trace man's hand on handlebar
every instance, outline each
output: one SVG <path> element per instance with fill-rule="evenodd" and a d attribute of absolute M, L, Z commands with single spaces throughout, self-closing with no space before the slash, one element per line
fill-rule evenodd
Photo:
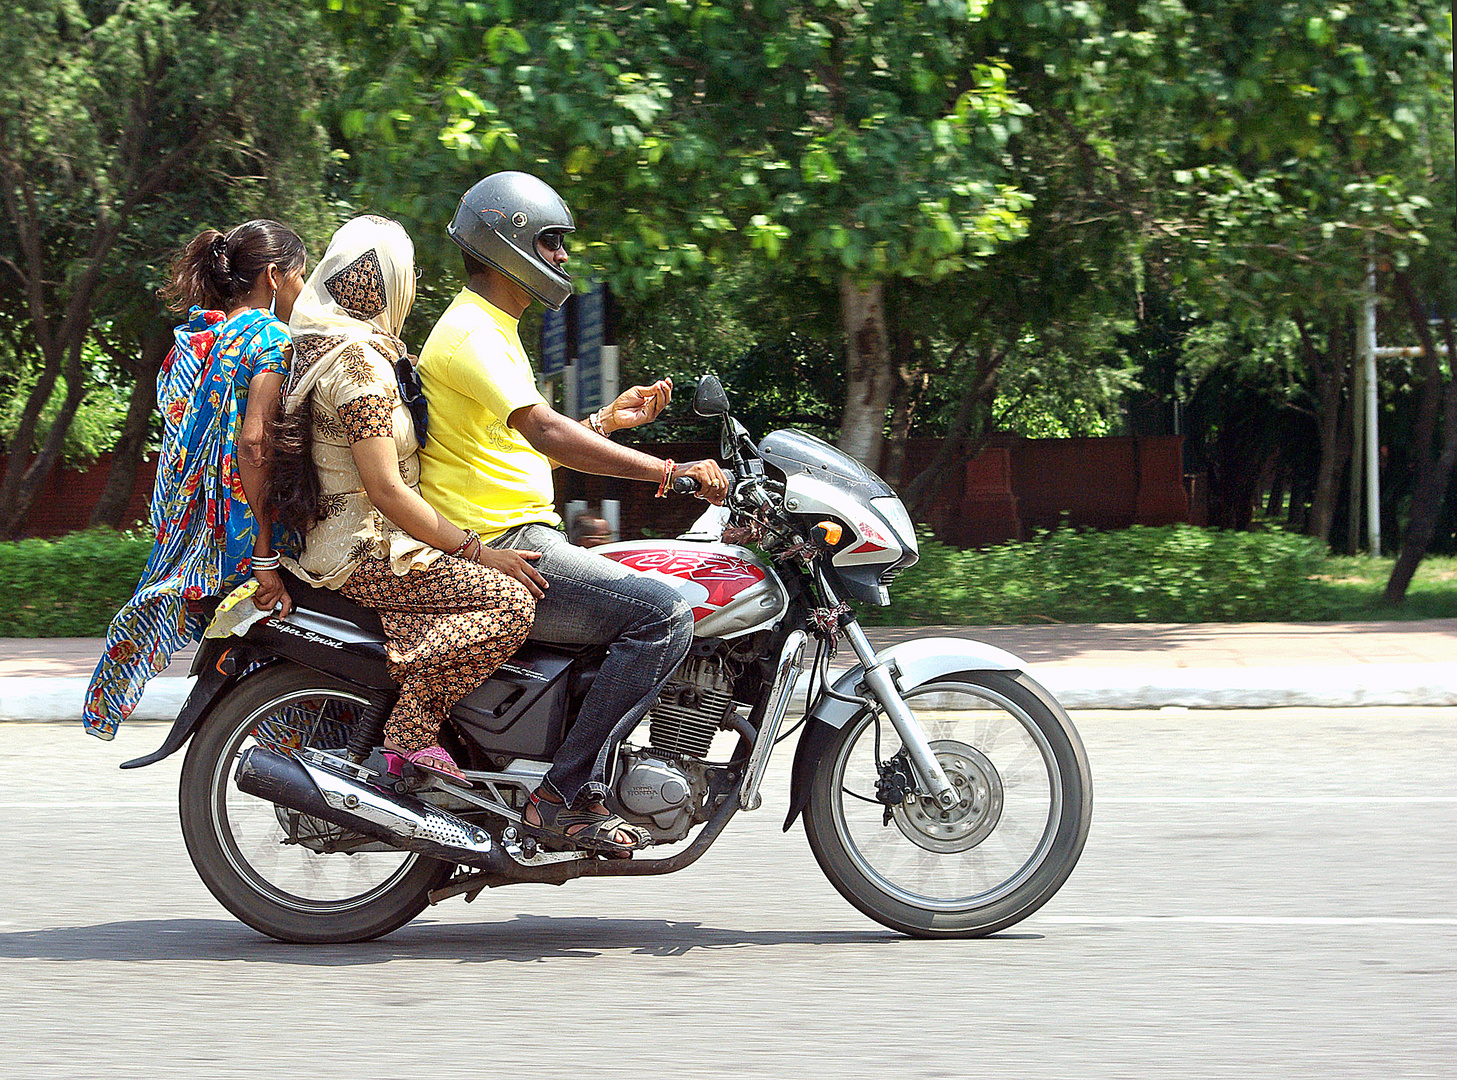
<path fill-rule="evenodd" d="M 671 486 L 673 490 L 689 492 L 715 505 L 723 505 L 729 491 L 729 480 L 716 461 L 706 459 L 696 462 L 675 465 Z M 695 486 L 688 486 L 687 480 L 693 481 Z"/>

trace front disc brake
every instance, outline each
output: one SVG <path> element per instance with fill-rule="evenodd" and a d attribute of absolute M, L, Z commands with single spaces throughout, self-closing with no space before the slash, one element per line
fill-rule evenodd
<path fill-rule="evenodd" d="M 969 745 L 954 740 L 939 740 L 929 744 L 958 797 L 958 803 L 943 810 L 932 797 L 914 793 L 914 787 L 900 803 L 888 807 L 887 814 L 907 838 L 924 849 L 943 854 L 969 850 L 984 841 L 998 826 L 1003 808 L 1004 790 L 1000 775 L 988 757 Z"/>

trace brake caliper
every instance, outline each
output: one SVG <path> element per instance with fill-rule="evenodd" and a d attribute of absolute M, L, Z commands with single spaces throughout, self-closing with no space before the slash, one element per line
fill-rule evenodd
<path fill-rule="evenodd" d="M 906 799 L 915 793 L 916 787 L 908 758 L 904 749 L 887 761 L 877 762 L 878 776 L 876 787 L 877 800 L 886 806 L 882 825 L 887 826 L 891 823 L 894 808 L 904 803 Z"/>

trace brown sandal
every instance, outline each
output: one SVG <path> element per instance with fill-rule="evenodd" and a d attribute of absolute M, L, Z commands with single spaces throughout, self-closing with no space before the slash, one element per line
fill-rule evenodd
<path fill-rule="evenodd" d="M 552 850 L 589 850 L 603 852 L 623 857 L 648 845 L 649 839 L 641 830 L 615 815 L 575 810 L 542 798 L 538 792 L 531 792 L 530 802 L 535 807 L 541 823 L 534 824 L 522 818 L 521 825 L 528 835 L 534 836 L 542 846 Z M 634 838 L 632 843 L 624 844 L 614 837 L 619 831 Z"/>

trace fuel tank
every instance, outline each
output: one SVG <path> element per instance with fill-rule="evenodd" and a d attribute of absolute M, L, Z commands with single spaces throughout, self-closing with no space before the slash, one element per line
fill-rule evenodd
<path fill-rule="evenodd" d="M 785 612 L 789 597 L 775 573 L 746 548 L 732 545 L 675 540 L 651 540 L 623 542 L 599 547 L 592 550 L 640 572 L 657 577 L 673 587 L 694 610 L 695 636 L 709 638 L 735 638 L 774 624 Z"/>

